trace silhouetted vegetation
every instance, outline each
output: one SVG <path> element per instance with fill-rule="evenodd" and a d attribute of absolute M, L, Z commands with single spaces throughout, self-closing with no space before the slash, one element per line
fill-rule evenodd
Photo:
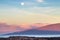
<path fill-rule="evenodd" d="M 28 37 L 18 36 L 14 36 L 12 37 L 4 38 L 0 38 L 0 40 L 60 40 L 60 37 L 50 38 L 45 38 L 33 37 Z"/>

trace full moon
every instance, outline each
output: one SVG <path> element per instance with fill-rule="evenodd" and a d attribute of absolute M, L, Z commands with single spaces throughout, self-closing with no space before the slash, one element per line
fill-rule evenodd
<path fill-rule="evenodd" d="M 21 2 L 22 7 L 24 4 L 24 2 Z"/>

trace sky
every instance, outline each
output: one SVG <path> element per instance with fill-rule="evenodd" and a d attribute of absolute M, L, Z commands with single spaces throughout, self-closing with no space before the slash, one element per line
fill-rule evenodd
<path fill-rule="evenodd" d="M 0 0 L 0 22 L 4 22 L 10 24 L 26 24 L 39 23 L 60 23 L 60 10 L 59 12 L 60 8 L 60 0 Z"/>
<path fill-rule="evenodd" d="M 0 33 L 5 33 L 9 32 L 20 31 L 33 28 L 36 28 L 47 25 L 47 24 L 51 24 L 60 23 L 60 0 L 0 0 Z M 30 27 L 31 25 L 35 27 Z M 1 25 L 1 23 L 2 23 L 2 24 Z M 18 26 L 17 27 L 17 25 L 18 25 Z M 8 26 L 8 27 L 7 28 L 7 26 Z"/>

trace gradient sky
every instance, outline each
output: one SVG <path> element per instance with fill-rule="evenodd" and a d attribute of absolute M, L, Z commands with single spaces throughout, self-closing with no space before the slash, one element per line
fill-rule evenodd
<path fill-rule="evenodd" d="M 26 24 L 39 23 L 60 23 L 60 0 L 0 0 L 0 22 L 4 22 L 10 24 Z"/>

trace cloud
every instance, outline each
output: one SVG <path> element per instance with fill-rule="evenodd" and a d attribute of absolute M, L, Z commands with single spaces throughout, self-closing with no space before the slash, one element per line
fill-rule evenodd
<path fill-rule="evenodd" d="M 0 21 L 3 22 L 9 23 L 12 24 L 24 24 L 27 23 L 25 24 L 38 23 L 53 23 L 60 22 L 59 20 L 60 18 L 59 19 L 60 15 L 59 17 L 54 15 L 52 16 L 53 13 L 55 13 L 55 8 L 47 7 L 34 7 L 36 8 L 32 7 L 31 8 L 27 8 L 23 10 L 22 9 L 10 8 L 5 10 L 1 10 L 0 14 L 1 12 L 0 17 Z M 56 13 L 57 15 L 57 11 L 56 9 Z M 49 20 L 49 21 L 48 22 L 48 20 Z"/>
<path fill-rule="evenodd" d="M 40 23 L 28 24 L 24 23 L 26 24 L 16 25 L 5 23 L 0 23 L 0 34 L 1 34 L 5 33 L 3 34 L 7 33 L 19 31 L 22 31 L 32 29 L 41 27 L 46 25 L 47 24 Z"/>
<path fill-rule="evenodd" d="M 44 0 L 37 0 L 37 2 L 44 2 Z"/>
<path fill-rule="evenodd" d="M 28 11 L 39 14 L 43 14 L 46 15 L 46 14 L 51 12 L 56 10 L 54 9 L 56 8 L 48 7 L 32 7 L 28 9 Z"/>
<path fill-rule="evenodd" d="M 58 16 L 60 12 L 58 10 L 60 10 L 59 8 L 53 8 L 53 7 L 33 7 L 33 8 L 30 8 L 27 10 L 32 13 L 30 21 L 32 19 L 32 20 L 35 20 L 33 22 L 35 21 L 35 22 L 41 22 L 41 23 L 59 23 L 60 22 L 59 20 L 60 20 L 60 16 Z M 55 14 L 57 14 L 55 15 Z M 57 15 L 57 16 L 56 16 Z M 48 21 L 49 20 L 49 21 Z"/>
<path fill-rule="evenodd" d="M 28 29 L 32 29 L 30 27 L 24 24 L 25 25 L 19 25 L 21 26 L 17 25 L 16 25 L 5 23 L 0 23 L 0 34 L 5 33 L 13 32 L 26 30 Z"/>

